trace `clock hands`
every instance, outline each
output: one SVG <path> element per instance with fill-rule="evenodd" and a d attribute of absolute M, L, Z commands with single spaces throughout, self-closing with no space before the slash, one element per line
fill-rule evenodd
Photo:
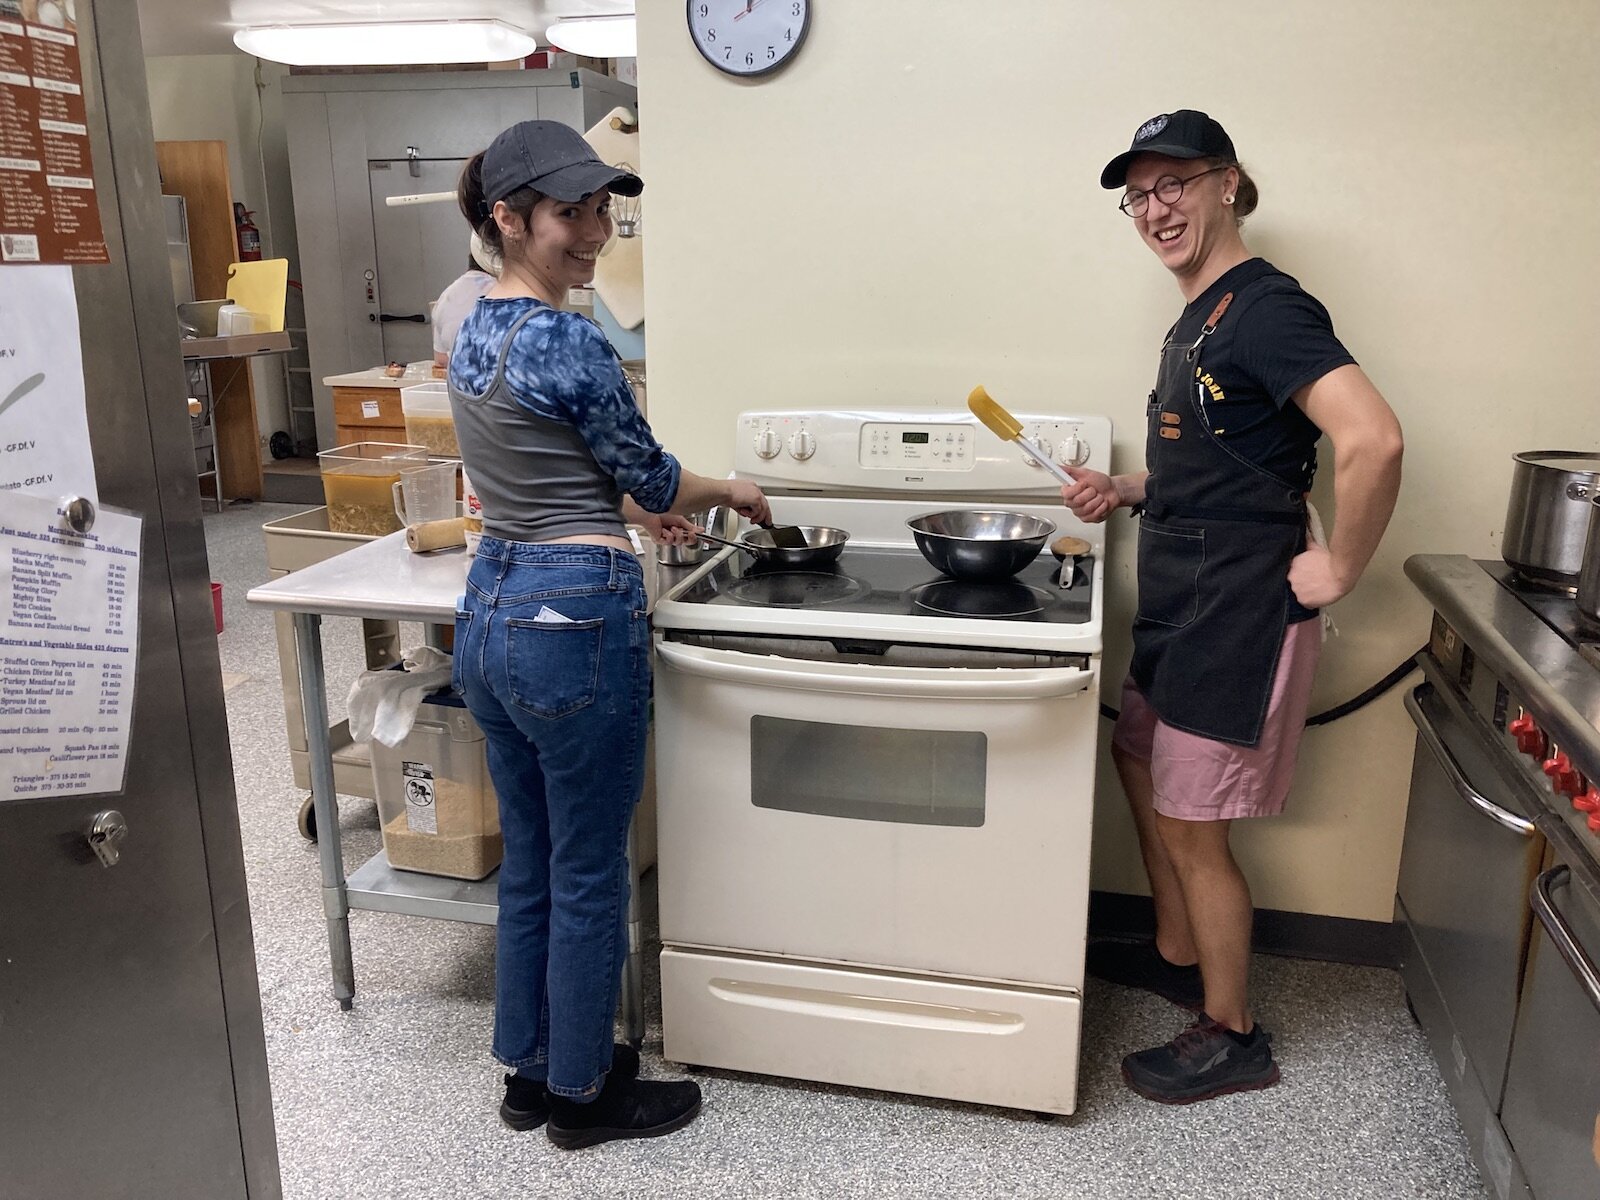
<path fill-rule="evenodd" d="M 733 20 L 738 21 L 753 10 L 753 8 L 762 0 L 747 0 L 743 8 L 734 15 Z"/>

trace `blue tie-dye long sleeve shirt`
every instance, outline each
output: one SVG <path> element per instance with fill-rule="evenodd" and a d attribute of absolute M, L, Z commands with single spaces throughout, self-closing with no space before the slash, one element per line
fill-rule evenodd
<path fill-rule="evenodd" d="M 505 356 L 505 382 L 512 397 L 533 417 L 566 425 L 578 433 L 601 470 L 648 512 L 666 512 L 676 495 L 682 471 L 679 462 L 659 444 L 640 411 L 616 355 L 600 328 L 584 316 L 552 309 L 532 298 L 482 298 L 460 328 L 450 360 L 451 388 L 479 396 L 490 387 L 509 331 L 521 316 L 535 310 L 518 331 Z"/>

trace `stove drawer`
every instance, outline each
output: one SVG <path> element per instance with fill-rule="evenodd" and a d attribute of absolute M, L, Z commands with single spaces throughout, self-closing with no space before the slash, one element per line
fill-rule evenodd
<path fill-rule="evenodd" d="M 667 948 L 661 955 L 664 1055 L 669 1061 L 1060 1114 L 1075 1111 L 1081 1003 L 1077 995 L 1010 989 Z"/>

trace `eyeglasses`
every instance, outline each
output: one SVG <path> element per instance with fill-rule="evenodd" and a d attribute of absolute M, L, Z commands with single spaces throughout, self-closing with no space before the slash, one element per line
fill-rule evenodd
<path fill-rule="evenodd" d="M 1135 188 L 1127 188 L 1119 203 L 1119 209 L 1132 219 L 1143 216 L 1148 209 L 1150 196 L 1152 192 L 1163 204 L 1170 206 L 1177 203 L 1182 196 L 1186 184 L 1215 172 L 1229 169 L 1232 164 L 1223 164 L 1182 179 L 1172 175 L 1160 177 L 1151 191 Z"/>

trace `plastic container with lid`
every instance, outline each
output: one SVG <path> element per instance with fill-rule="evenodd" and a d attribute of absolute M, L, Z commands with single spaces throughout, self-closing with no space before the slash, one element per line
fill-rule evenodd
<path fill-rule="evenodd" d="M 400 389 L 402 408 L 408 442 L 426 447 L 435 457 L 461 458 L 446 382 L 430 382 L 407 385 Z"/>
<path fill-rule="evenodd" d="M 406 466 L 426 463 L 429 451 L 423 446 L 395 443 L 359 442 L 321 452 L 318 456 L 328 514 L 328 529 L 333 532 L 380 536 L 400 530 L 401 522 L 395 511 L 393 489 Z"/>
<path fill-rule="evenodd" d="M 389 748 L 374 740 L 370 746 L 373 778 L 384 846 L 392 867 L 461 879 L 483 879 L 499 865 L 503 851 L 496 796 L 488 775 L 485 737 L 459 697 L 443 691 L 427 698 L 420 706 L 412 730 L 398 746 Z"/>

